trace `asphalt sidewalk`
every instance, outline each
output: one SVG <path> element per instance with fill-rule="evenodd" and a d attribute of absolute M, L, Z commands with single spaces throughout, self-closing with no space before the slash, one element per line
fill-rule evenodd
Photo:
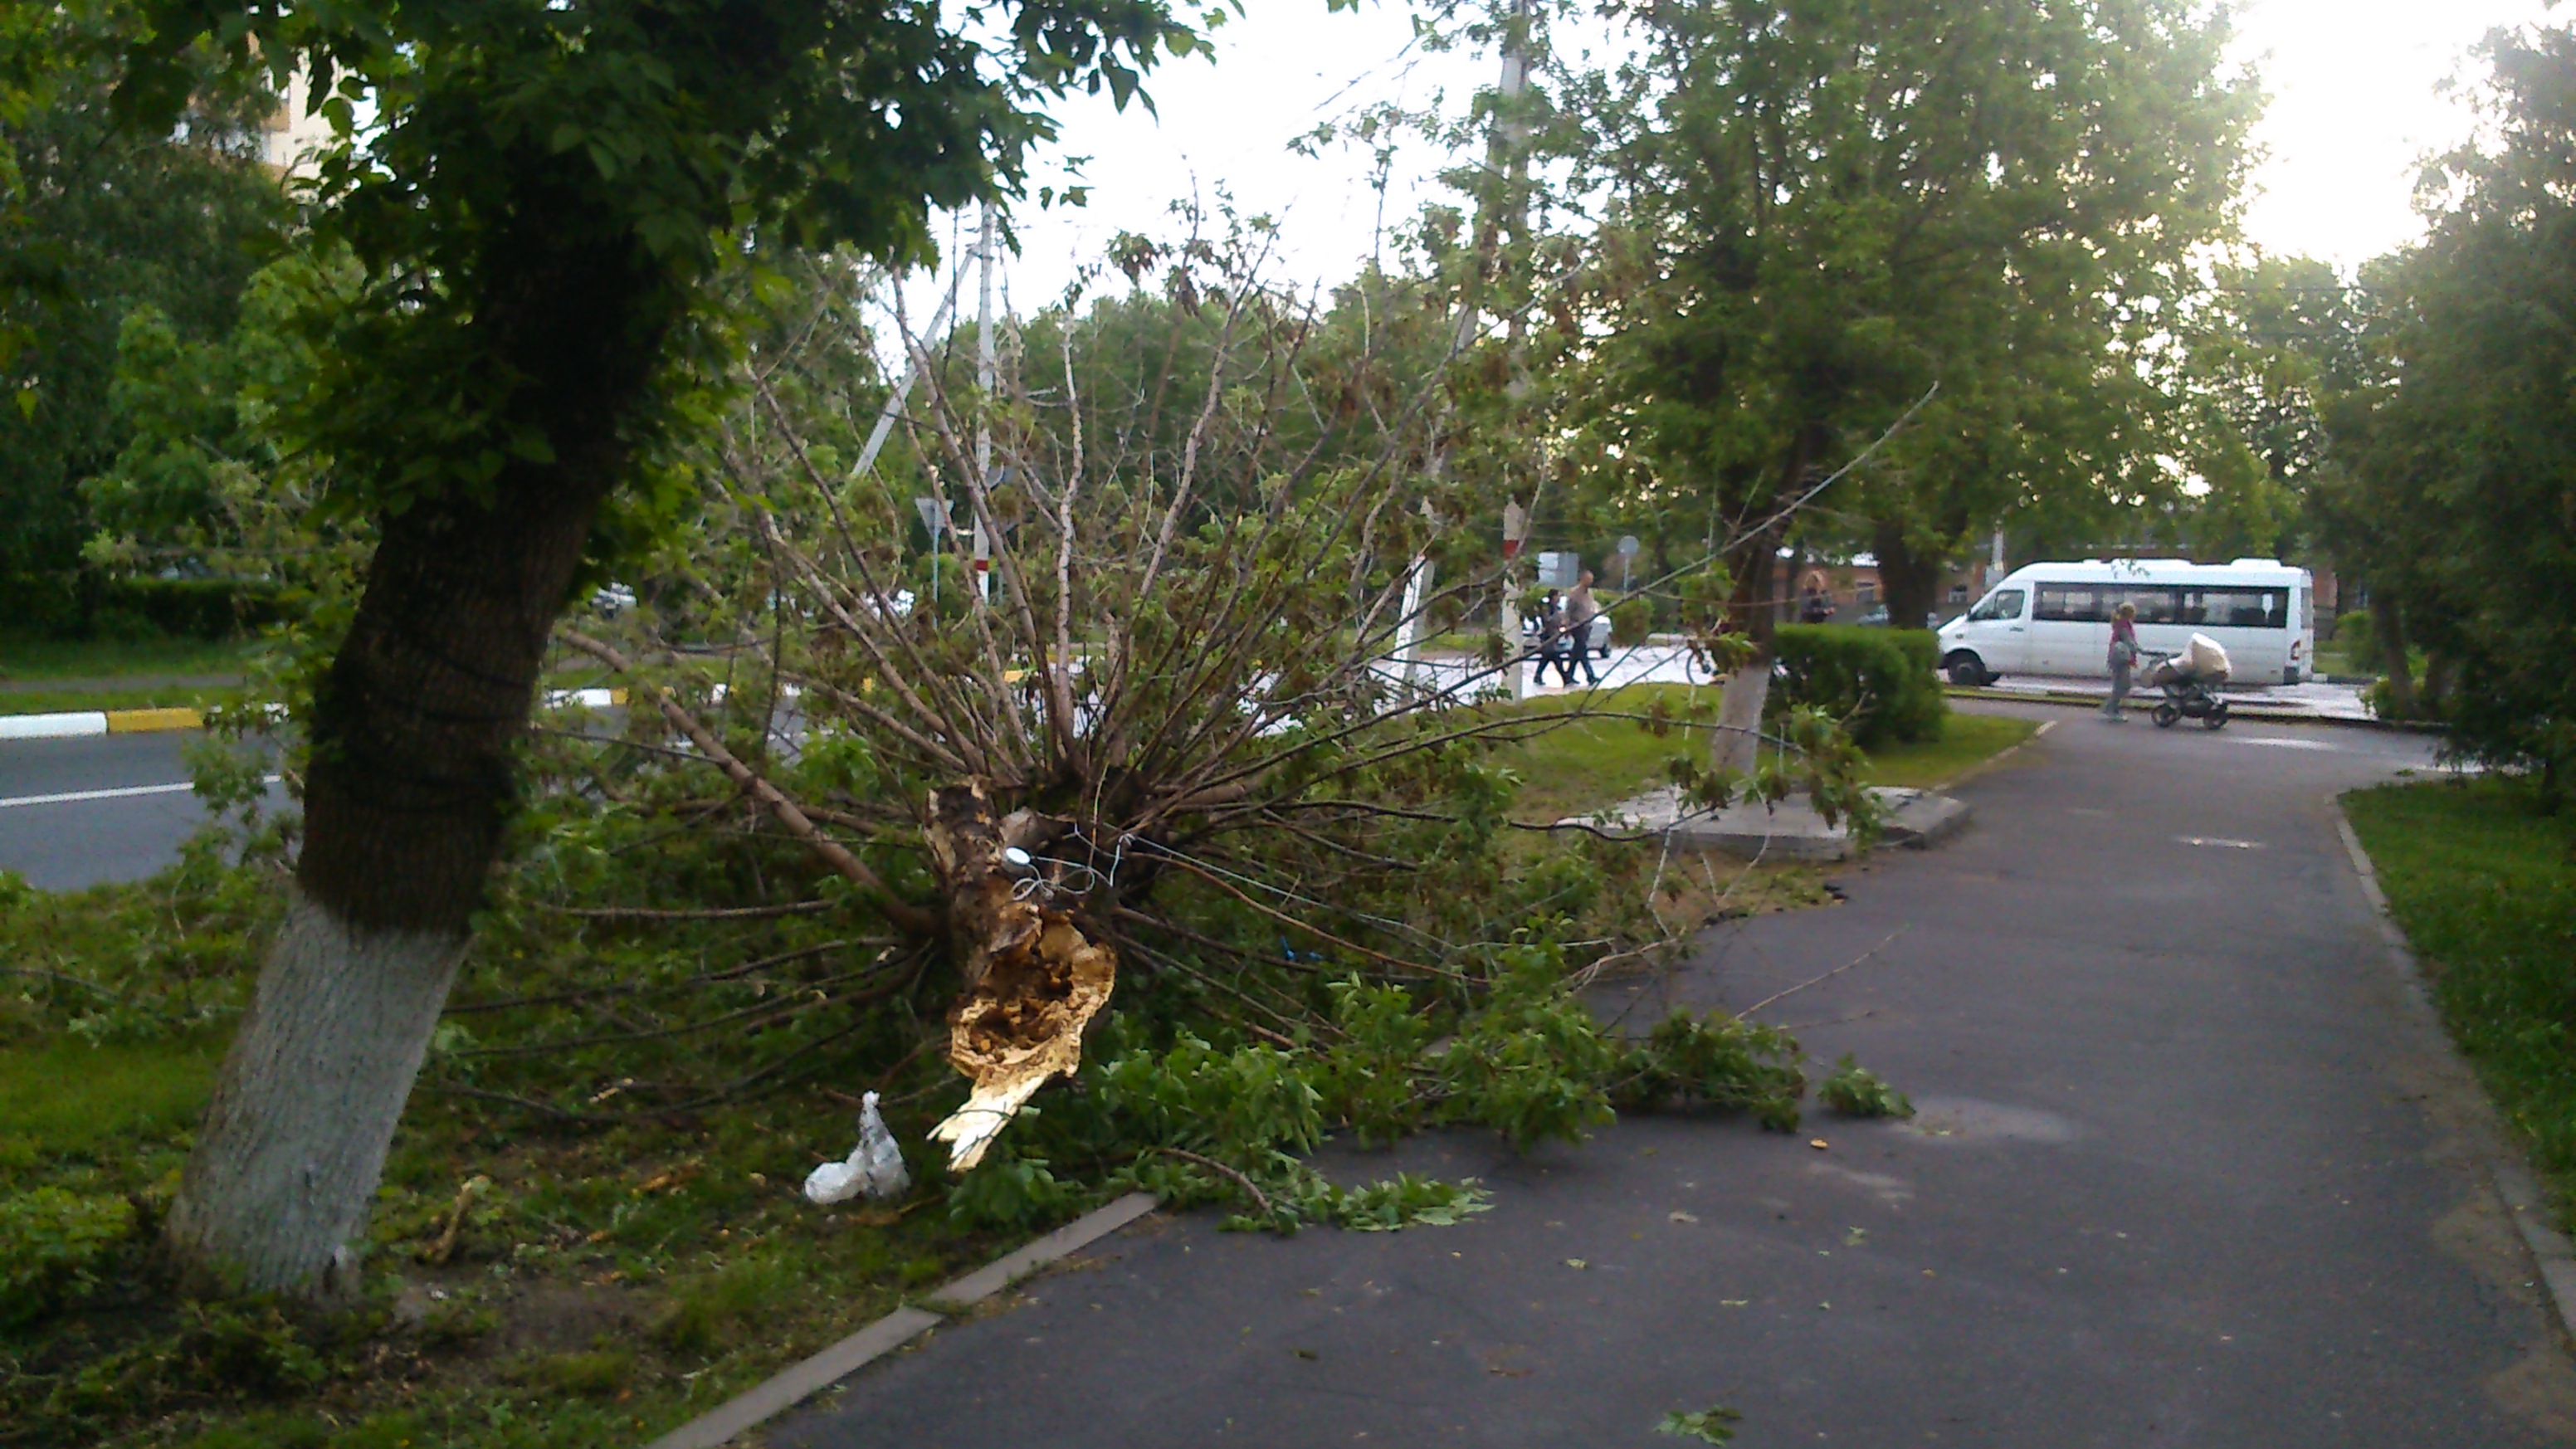
<path fill-rule="evenodd" d="M 2576 1441 L 2576 1378 L 2519 1240 L 2487 1180 L 2482 1105 L 2393 962 L 2338 839 L 2329 793 L 2427 762 L 2430 742 L 2408 736 L 2239 724 L 2217 734 L 2073 719 L 1963 790 L 1977 823 L 1940 851 L 1888 853 L 1846 874 L 1847 905 L 1721 927 L 1673 980 L 1636 987 L 1636 1009 L 1749 1003 L 1869 953 L 1869 960 L 1773 1007 L 1822 1060 L 1854 1051 L 1924 1108 L 1912 1124 L 1853 1124 L 1819 1113 L 1787 1137 L 1727 1116 L 1632 1118 L 1583 1145 L 1516 1159 L 1485 1137 L 1443 1134 L 1358 1166 L 1483 1176 L 1497 1206 L 1469 1226 L 1380 1235 L 1314 1230 L 1289 1240 L 1214 1231 L 1212 1215 L 1146 1219 L 977 1321 L 939 1330 L 768 1430 L 767 1443 L 817 1446 L 1670 1445 L 1653 1427 L 1669 1411 L 1731 1406 L 1743 1445 L 2531 1446 Z"/>

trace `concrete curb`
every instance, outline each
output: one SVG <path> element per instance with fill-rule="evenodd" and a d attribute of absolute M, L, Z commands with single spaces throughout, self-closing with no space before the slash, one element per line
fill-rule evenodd
<path fill-rule="evenodd" d="M 712 1449 L 774 1417 L 1016 1283 L 1145 1216 L 1158 1206 L 1152 1194 L 1139 1192 L 1126 1195 L 1029 1244 L 932 1292 L 919 1305 L 899 1308 L 831 1346 L 649 1443 L 645 1449 Z"/>
<path fill-rule="evenodd" d="M 0 715 L 0 740 L 92 737 L 100 735 L 202 728 L 204 718 L 195 708 L 145 708 L 128 710 L 80 711 L 24 715 Z"/>
<path fill-rule="evenodd" d="M 2553 1225 L 2542 1187 L 2492 1115 L 2492 1104 L 2479 1086 L 2479 1101 L 2489 1104 L 2485 1134 L 2490 1180 L 2531 1255 L 2564 1339 L 2576 1344 L 2576 1243 Z M 2416 998 L 2428 1012 L 2433 1010 L 2430 994 L 2418 960 L 2377 879 L 2376 870 L 2344 810 L 2340 793 L 2329 797 L 2341 840 L 2391 955 Z M 2436 1019 L 2435 1025 L 2448 1045 L 2449 1033 Z"/>
<path fill-rule="evenodd" d="M 20 715 L 0 715 L 0 740 L 74 738 L 127 733 L 203 729 L 204 714 L 192 706 L 98 711 L 81 711 Z M 626 704 L 625 689 L 592 688 L 552 692 L 543 703 L 549 708 L 578 707 L 601 710 Z"/>

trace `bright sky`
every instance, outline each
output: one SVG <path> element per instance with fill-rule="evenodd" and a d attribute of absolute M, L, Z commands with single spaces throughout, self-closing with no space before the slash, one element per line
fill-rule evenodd
<path fill-rule="evenodd" d="M 1475 86 L 1492 83 L 1489 57 L 1426 56 L 1410 48 L 1409 16 L 1396 0 L 1364 0 L 1360 13 L 1331 15 L 1322 0 L 1249 0 L 1250 15 L 1218 32 L 1219 61 L 1170 66 L 1150 81 L 1160 118 L 1086 99 L 1065 106 L 1059 157 L 1087 156 L 1088 208 L 1022 215 L 1023 255 L 1004 266 L 1012 304 L 1023 312 L 1052 298 L 1119 229 L 1169 235 L 1168 203 L 1195 193 L 1212 201 L 1222 186 L 1245 212 L 1272 212 L 1285 227 L 1279 276 L 1311 283 L 1344 279 L 1371 249 L 1381 213 L 1365 152 L 1342 148 L 1310 161 L 1289 153 L 1291 139 L 1368 101 L 1393 100 L 1418 108 L 1445 89 L 1453 112 Z M 2471 74 L 2466 53 L 2491 27 L 2551 19 L 2545 0 L 2244 0 L 2235 60 L 2258 67 L 2273 100 L 2255 138 L 2265 153 L 2245 222 L 2249 239 L 2271 251 L 2322 256 L 2347 269 L 2417 234 L 2409 197 L 2420 156 L 2464 139 L 2472 122 L 2464 105 L 2438 88 L 2454 74 Z M 1398 221 L 1436 191 L 1427 178 L 1444 160 L 1419 147 L 1398 158 L 1384 219 Z M 2558 24 L 2576 19 L 2574 0 L 2557 8 Z"/>

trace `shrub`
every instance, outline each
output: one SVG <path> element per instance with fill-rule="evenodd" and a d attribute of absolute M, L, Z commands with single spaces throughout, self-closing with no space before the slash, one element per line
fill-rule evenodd
<path fill-rule="evenodd" d="M 2378 650 L 2378 642 L 2367 614 L 2361 611 L 2353 611 L 2339 615 L 2334 622 L 2332 637 L 2351 666 L 2363 672 L 2375 672 L 2381 665 Z"/>
<path fill-rule="evenodd" d="M 1949 708 L 1936 674 L 1940 645 L 1929 631 L 1829 625 L 1783 625 L 1776 631 L 1773 649 L 1782 675 L 1770 698 L 1769 709 L 1774 716 L 1797 706 L 1813 707 L 1846 721 L 1853 741 L 1865 749 L 1938 738 Z"/>
<path fill-rule="evenodd" d="M 15 1327 L 34 1320 L 84 1296 L 95 1287 L 94 1270 L 132 1230 L 134 1211 L 131 1203 L 120 1197 L 83 1196 L 57 1187 L 39 1187 L 30 1192 L 0 1199 L 0 1328 Z"/>
<path fill-rule="evenodd" d="M 1613 643 L 1625 646 L 1645 643 L 1654 624 L 1653 601 L 1644 594 L 1633 594 L 1617 600 L 1609 606 Z"/>

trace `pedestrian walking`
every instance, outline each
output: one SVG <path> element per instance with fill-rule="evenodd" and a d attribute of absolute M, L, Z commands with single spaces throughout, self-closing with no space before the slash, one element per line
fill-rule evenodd
<path fill-rule="evenodd" d="M 1557 590 L 1550 589 L 1539 599 L 1533 624 L 1537 640 L 1536 663 L 1533 673 L 1533 682 L 1541 687 L 1547 683 L 1546 672 L 1552 663 L 1562 668 L 1560 650 L 1562 638 L 1562 602 Z"/>
<path fill-rule="evenodd" d="M 2134 622 L 2135 606 L 2124 602 L 2117 609 L 2112 622 L 2107 661 L 2111 676 L 2111 692 L 2101 712 L 2112 722 L 2124 721 L 2123 705 L 2131 686 L 2131 675 L 2139 653 Z"/>
<path fill-rule="evenodd" d="M 1581 662 L 1588 686 L 1598 687 L 1600 680 L 1593 664 L 1590 641 L 1593 622 L 1599 611 L 1593 592 L 1594 575 L 1590 570 L 1581 572 L 1565 604 L 1565 627 L 1566 645 L 1573 659 Z M 1571 662 L 1561 656 L 1559 664 L 1566 685 L 1570 687 L 1574 681 Z"/>

